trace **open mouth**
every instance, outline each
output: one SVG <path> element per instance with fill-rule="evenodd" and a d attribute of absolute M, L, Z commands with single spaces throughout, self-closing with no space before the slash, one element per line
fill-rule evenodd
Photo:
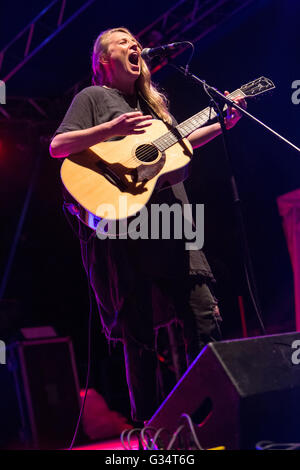
<path fill-rule="evenodd" d="M 133 52 L 129 54 L 128 58 L 129 62 L 133 65 L 136 65 L 136 67 L 139 63 L 139 54 L 137 52 Z"/>

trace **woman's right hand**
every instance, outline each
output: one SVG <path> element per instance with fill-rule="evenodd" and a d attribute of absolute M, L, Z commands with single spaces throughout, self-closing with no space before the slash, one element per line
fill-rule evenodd
<path fill-rule="evenodd" d="M 114 119 L 109 122 L 110 132 L 112 136 L 124 136 L 132 134 L 142 134 L 145 132 L 145 128 L 151 126 L 152 122 L 149 121 L 154 118 L 150 115 L 143 115 L 141 112 L 137 111 L 135 112 L 129 112 L 121 115 Z"/>
<path fill-rule="evenodd" d="M 112 120 L 90 128 L 71 131 L 56 135 L 52 141 L 50 147 L 50 153 L 52 157 L 57 158 L 67 157 L 71 154 L 78 153 L 94 145 L 116 136 L 125 136 L 131 134 L 142 134 L 145 132 L 145 128 L 151 126 L 153 117 L 149 115 L 144 115 L 140 112 L 135 111 L 123 114 Z"/>

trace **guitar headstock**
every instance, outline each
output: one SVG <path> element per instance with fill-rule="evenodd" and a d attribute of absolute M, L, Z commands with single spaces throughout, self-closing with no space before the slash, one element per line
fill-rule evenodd
<path fill-rule="evenodd" d="M 254 97 L 256 97 L 272 90 L 276 88 L 273 82 L 269 79 L 264 77 L 261 77 L 248 83 L 240 87 L 240 89 L 239 89 L 245 97 L 249 98 Z"/>

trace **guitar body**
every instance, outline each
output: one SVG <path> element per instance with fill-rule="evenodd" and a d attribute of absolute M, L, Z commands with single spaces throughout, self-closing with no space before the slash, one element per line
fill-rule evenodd
<path fill-rule="evenodd" d="M 61 170 L 61 179 L 72 200 L 67 206 L 70 211 L 90 227 L 96 229 L 99 221 L 103 219 L 112 222 L 120 221 L 131 218 L 148 203 L 155 188 L 167 187 L 184 180 L 188 174 L 188 165 L 192 156 L 192 146 L 186 138 L 191 132 L 207 124 L 209 120 L 214 118 L 216 113 L 208 107 L 170 130 L 161 120 L 152 120 L 152 125 L 146 129 L 144 134 L 130 135 L 114 141 L 108 141 L 100 143 L 80 153 L 72 155 L 64 160 Z M 248 98 L 258 96 L 275 88 L 272 81 L 264 77 L 260 77 L 239 88 L 226 97 L 227 99 L 239 96 Z"/>
<path fill-rule="evenodd" d="M 102 142 L 80 153 L 72 155 L 64 160 L 61 170 L 61 177 L 63 184 L 75 203 L 73 210 L 80 219 L 92 228 L 96 227 L 98 221 L 102 219 L 111 220 L 118 220 L 130 218 L 145 206 L 149 200 L 155 187 L 163 187 L 175 184 L 185 179 L 188 174 L 188 165 L 192 156 L 192 147 L 187 139 L 182 139 L 164 151 L 160 151 L 151 143 L 170 130 L 162 121 L 154 120 L 144 134 L 126 136 L 119 140 Z"/>

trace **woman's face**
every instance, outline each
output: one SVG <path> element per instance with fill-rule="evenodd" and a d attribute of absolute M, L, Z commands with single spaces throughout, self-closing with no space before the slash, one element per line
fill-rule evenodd
<path fill-rule="evenodd" d="M 111 81 L 115 82 L 121 80 L 135 81 L 139 76 L 141 72 L 141 49 L 136 39 L 127 33 L 117 31 L 119 32 L 114 32 L 109 35 L 109 42 L 107 52 L 102 55 L 101 61 L 106 67 L 107 72 L 110 77 Z"/>

